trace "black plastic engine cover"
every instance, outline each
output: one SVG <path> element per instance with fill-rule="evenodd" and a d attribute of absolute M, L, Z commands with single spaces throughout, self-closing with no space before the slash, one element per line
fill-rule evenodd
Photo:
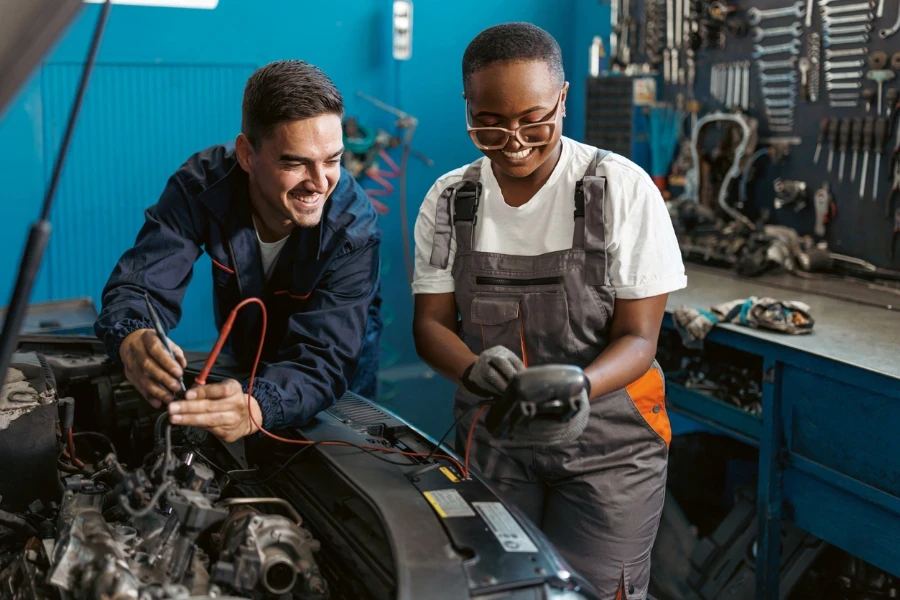
<path fill-rule="evenodd" d="M 39 498 L 49 498 L 60 499 L 57 470 L 56 440 L 57 404 L 53 403 L 33 406 L 28 412 L 19 416 L 10 422 L 8 427 L 0 430 L 0 457 L 4 457 L 4 465 L 0 470 L 0 493 L 2 500 L 0 504 L 4 509 L 15 512 L 25 509 L 28 504 Z"/>

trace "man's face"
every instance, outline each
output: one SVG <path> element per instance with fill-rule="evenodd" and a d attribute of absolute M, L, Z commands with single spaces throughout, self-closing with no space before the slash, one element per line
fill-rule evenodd
<path fill-rule="evenodd" d="M 341 117 L 332 114 L 319 116 L 309 119 L 278 124 L 269 137 L 260 141 L 258 150 L 254 149 L 245 136 L 239 136 L 237 144 L 238 157 L 243 169 L 249 174 L 252 196 L 256 196 L 255 204 L 260 217 L 273 229 L 280 229 L 292 224 L 298 227 L 313 227 L 319 223 L 325 203 L 339 181 L 341 156 L 343 152 Z"/>
<path fill-rule="evenodd" d="M 562 133 L 562 112 L 567 89 L 563 88 L 561 109 L 555 110 L 560 99 L 561 88 L 552 75 L 546 63 L 542 61 L 524 62 L 500 62 L 494 63 L 472 74 L 466 94 L 472 127 L 500 127 L 513 130 L 528 124 L 542 122 L 555 122 L 552 135 L 546 145 L 528 148 L 523 147 L 514 136 L 510 136 L 505 147 L 498 150 L 482 150 L 485 155 L 511 177 L 528 177 L 554 153 Z"/>

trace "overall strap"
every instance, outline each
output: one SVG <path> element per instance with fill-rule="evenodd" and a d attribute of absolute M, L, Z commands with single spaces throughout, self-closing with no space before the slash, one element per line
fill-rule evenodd
<path fill-rule="evenodd" d="M 583 248 L 585 252 L 585 276 L 587 285 L 608 285 L 604 214 L 606 183 L 605 170 L 600 168 L 602 162 L 611 152 L 598 149 L 581 180 L 576 183 L 574 216 L 575 224 L 573 243 L 573 248 Z"/>
<path fill-rule="evenodd" d="M 458 251 L 470 251 L 474 245 L 474 229 L 481 192 L 480 173 L 483 157 L 471 163 L 464 173 L 462 179 L 444 189 L 436 204 L 435 225 L 430 265 L 436 268 L 444 269 L 448 268 L 451 246 L 452 229 L 456 227 Z"/>

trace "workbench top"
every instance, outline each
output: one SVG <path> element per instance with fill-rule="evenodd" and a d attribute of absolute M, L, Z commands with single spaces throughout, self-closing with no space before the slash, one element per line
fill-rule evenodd
<path fill-rule="evenodd" d="M 810 306 L 811 314 L 815 321 L 813 332 L 807 335 L 791 335 L 732 324 L 721 324 L 716 326 L 776 344 L 900 379 L 900 312 L 822 296 L 805 292 L 797 292 L 770 286 L 717 269 L 686 264 L 688 288 L 669 294 L 666 311 L 670 313 L 682 305 L 706 309 L 715 304 L 751 296 L 766 296 L 785 301 L 790 300 L 803 302 Z"/>

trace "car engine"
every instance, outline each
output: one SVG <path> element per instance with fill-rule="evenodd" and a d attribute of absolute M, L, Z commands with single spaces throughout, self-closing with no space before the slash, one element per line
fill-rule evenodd
<path fill-rule="evenodd" d="M 59 396 L 53 367 L 41 353 L 17 354 L 0 399 L 0 450 L 5 464 L 0 475 L 0 506 L 0 600 L 72 599 L 173 600 L 192 598 L 274 598 L 329 599 L 329 589 L 315 558 L 320 544 L 306 528 L 294 507 L 282 498 L 236 496 L 226 475 L 220 478 L 201 453 L 201 436 L 187 428 L 169 426 L 165 412 L 154 421 L 153 448 L 132 465 L 118 455 L 112 441 L 102 432 L 73 433 L 73 398 Z M 90 448 L 97 461 L 81 461 L 74 453 L 76 435 L 81 449 Z"/>
<path fill-rule="evenodd" d="M 168 425 L 167 413 L 148 404 L 108 357 L 100 340 L 87 333 L 46 332 L 21 334 L 0 397 L 0 600 L 117 600 L 292 599 L 365 600 L 531 600 L 535 599 L 593 600 L 600 597 L 564 561 L 541 532 L 491 487 L 478 472 L 462 478 L 457 455 L 382 406 L 348 393 L 304 427 L 283 431 L 301 446 L 254 436 L 228 444 L 197 428 Z M 209 377 L 218 380 L 247 377 L 228 357 L 220 357 Z M 206 353 L 188 352 L 184 383 L 190 387 L 206 360 Z M 488 519 L 481 511 L 502 516 L 502 521 Z M 510 549 L 511 537 L 525 545 Z"/>

